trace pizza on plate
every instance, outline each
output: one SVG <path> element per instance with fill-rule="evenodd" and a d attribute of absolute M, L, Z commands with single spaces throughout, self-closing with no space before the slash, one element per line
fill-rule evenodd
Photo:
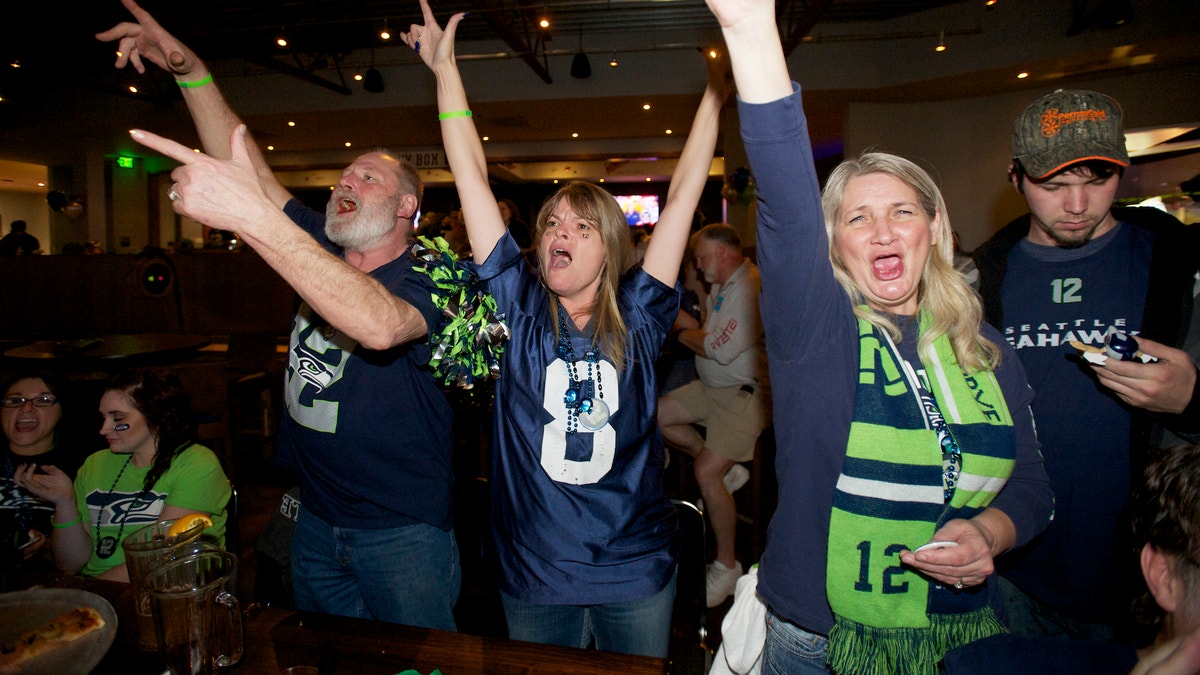
<path fill-rule="evenodd" d="M 30 629 L 22 633 L 13 644 L 0 645 L 0 673 L 13 673 L 20 672 L 24 664 L 41 655 L 61 647 L 100 629 L 105 625 L 105 621 L 93 607 L 84 606 L 66 612 L 48 622 Z"/>

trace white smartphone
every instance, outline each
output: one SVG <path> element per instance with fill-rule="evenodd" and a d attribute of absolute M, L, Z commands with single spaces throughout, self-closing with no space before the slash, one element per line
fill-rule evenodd
<path fill-rule="evenodd" d="M 42 536 L 36 533 L 31 538 L 17 547 L 17 550 L 21 550 L 41 540 Z"/>
<path fill-rule="evenodd" d="M 959 543 L 952 541 L 931 541 L 915 549 L 913 552 L 917 553 L 922 551 L 953 547 L 957 546 Z"/>

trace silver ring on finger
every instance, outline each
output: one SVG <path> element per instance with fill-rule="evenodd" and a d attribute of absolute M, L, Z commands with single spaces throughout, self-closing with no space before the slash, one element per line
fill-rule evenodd
<path fill-rule="evenodd" d="M 960 578 L 960 580 L 954 584 L 955 589 L 960 590 L 964 589 L 964 582 L 963 578 Z"/>
<path fill-rule="evenodd" d="M 167 196 L 172 202 L 176 201 L 180 198 L 180 194 L 176 190 L 174 184 L 168 191 Z"/>

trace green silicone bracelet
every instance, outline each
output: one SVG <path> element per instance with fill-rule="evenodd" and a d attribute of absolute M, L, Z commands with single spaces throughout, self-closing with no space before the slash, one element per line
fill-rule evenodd
<path fill-rule="evenodd" d="M 212 82 L 214 77 L 210 71 L 205 77 L 195 81 L 181 81 L 177 80 L 177 84 L 182 88 L 196 88 L 204 86 Z"/>
<path fill-rule="evenodd" d="M 53 528 L 65 528 L 73 526 L 81 521 L 82 516 L 80 513 L 76 518 L 66 523 L 62 523 L 52 522 Z"/>
<path fill-rule="evenodd" d="M 444 120 L 453 118 L 468 117 L 472 116 L 472 110 L 460 110 L 458 111 L 451 111 L 439 113 L 438 120 Z"/>

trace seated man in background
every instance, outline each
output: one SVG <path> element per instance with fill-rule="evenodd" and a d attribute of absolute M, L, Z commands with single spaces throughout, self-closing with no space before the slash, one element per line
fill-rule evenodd
<path fill-rule="evenodd" d="M 748 480 L 748 470 L 736 463 L 752 461 L 758 436 L 770 424 L 771 414 L 764 335 L 759 314 L 760 279 L 757 267 L 743 255 L 740 238 L 730 225 L 715 222 L 693 234 L 691 244 L 697 268 L 712 286 L 708 295 L 706 317 L 702 327 L 680 331 L 677 342 L 695 352 L 695 366 L 700 379 L 666 394 L 659 402 L 658 420 L 665 441 L 695 458 L 694 470 L 718 552 L 707 574 L 707 607 L 715 607 L 731 595 L 743 569 L 735 554 L 736 508 L 731 494 Z M 703 438 L 692 425 L 699 423 L 707 428 Z"/>
<path fill-rule="evenodd" d="M 1127 673 L 1137 665 L 1137 673 L 1158 666 L 1165 673 L 1195 673 L 1200 663 L 1187 665 L 1188 658 L 1197 656 L 1194 643 L 1200 639 L 1200 445 L 1181 445 L 1156 452 L 1131 502 L 1132 531 L 1146 591 L 1135 605 L 1135 614 L 1149 634 L 1144 644 L 1090 640 L 1063 641 L 1046 637 L 1008 634 L 994 636 L 949 652 L 944 660 L 947 674 L 1024 673 Z M 1181 667 L 1166 660 L 1172 658 L 1185 662 Z"/>

